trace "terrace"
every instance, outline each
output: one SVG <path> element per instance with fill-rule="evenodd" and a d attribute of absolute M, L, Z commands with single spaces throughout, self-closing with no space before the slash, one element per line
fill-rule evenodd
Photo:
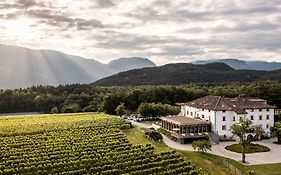
<path fill-rule="evenodd" d="M 209 122 L 187 117 L 179 116 L 170 116 L 166 117 L 162 117 L 161 120 L 162 128 L 170 132 L 171 134 L 171 139 L 175 141 L 183 144 L 192 141 L 200 139 L 207 138 L 209 134 L 211 131 L 211 123 Z"/>

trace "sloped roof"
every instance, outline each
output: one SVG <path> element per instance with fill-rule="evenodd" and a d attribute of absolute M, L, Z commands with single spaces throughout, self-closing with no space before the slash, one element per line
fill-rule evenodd
<path fill-rule="evenodd" d="M 246 109 L 259 109 L 261 108 L 266 109 L 270 109 L 275 108 L 275 106 L 269 105 L 267 104 L 265 100 L 260 99 L 246 98 L 239 98 L 241 97 L 235 98 L 226 98 L 219 96 L 206 96 L 189 102 L 184 104 L 185 105 L 195 107 L 200 109 L 204 109 L 218 111 L 226 110 L 227 111 L 233 111 L 237 113 L 238 114 L 246 114 Z M 179 105 L 183 105 L 183 104 L 179 104 Z"/>

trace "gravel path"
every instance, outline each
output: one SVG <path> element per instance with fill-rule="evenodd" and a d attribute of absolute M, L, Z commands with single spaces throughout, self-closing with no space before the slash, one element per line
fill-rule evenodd
<path fill-rule="evenodd" d="M 268 152 L 250 154 L 246 154 L 246 160 L 248 164 L 253 165 L 260 164 L 281 163 L 281 145 L 273 144 L 273 141 L 277 141 L 275 139 L 272 139 L 268 140 L 264 140 L 256 142 L 253 143 L 255 143 L 269 147 L 272 150 Z M 213 145 L 212 150 L 210 153 L 224 157 L 226 157 L 239 161 L 241 160 L 241 154 L 239 153 L 232 152 L 225 149 L 225 147 L 232 144 L 233 144 L 238 142 L 220 142 L 219 144 L 215 145 Z M 173 141 L 167 137 L 163 135 L 163 142 L 168 146 L 175 149 L 182 150 L 193 151 L 191 144 L 180 144 Z M 133 125 L 136 125 L 140 127 L 152 127 L 152 125 L 149 125 L 142 123 L 131 121 Z"/>

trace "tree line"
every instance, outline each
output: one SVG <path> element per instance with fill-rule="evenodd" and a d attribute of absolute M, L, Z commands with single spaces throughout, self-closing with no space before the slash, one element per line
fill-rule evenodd
<path fill-rule="evenodd" d="M 60 113 L 101 111 L 110 114 L 116 114 L 116 107 L 122 103 L 129 112 L 136 112 L 142 103 L 157 103 L 173 105 L 177 103 L 190 101 L 207 95 L 217 95 L 227 97 L 256 97 L 266 99 L 269 103 L 281 108 L 281 82 L 271 81 L 264 81 L 262 82 L 258 82 L 243 84 L 245 83 L 216 84 L 218 83 L 195 84 L 191 84 L 175 86 L 173 85 L 151 86 L 106 87 L 102 87 L 91 85 L 83 85 L 79 84 L 67 85 L 62 85 L 57 87 L 49 86 L 34 86 L 29 88 L 8 90 L 0 90 L 0 113 L 27 112 Z"/>

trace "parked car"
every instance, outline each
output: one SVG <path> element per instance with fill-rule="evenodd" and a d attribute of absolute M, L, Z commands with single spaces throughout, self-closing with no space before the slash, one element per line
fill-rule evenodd
<path fill-rule="evenodd" d="M 128 115 L 124 115 L 120 118 L 124 119 L 128 119 L 130 117 Z"/>

